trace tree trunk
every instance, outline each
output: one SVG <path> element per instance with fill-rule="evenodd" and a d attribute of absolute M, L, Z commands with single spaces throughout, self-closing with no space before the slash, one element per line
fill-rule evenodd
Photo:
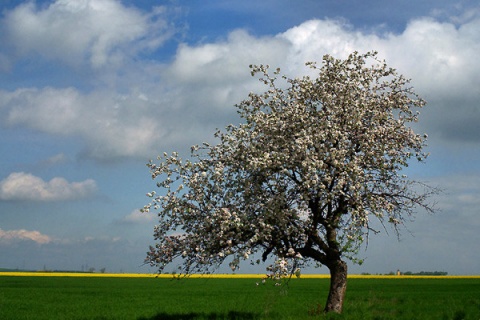
<path fill-rule="evenodd" d="M 341 313 L 342 311 L 347 285 L 347 264 L 339 259 L 332 263 L 329 267 L 331 277 L 330 280 L 330 289 L 326 305 L 324 310 L 327 314 L 329 312 Z"/>

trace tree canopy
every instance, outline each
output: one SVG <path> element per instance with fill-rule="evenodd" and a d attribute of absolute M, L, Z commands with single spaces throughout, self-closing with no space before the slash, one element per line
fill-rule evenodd
<path fill-rule="evenodd" d="M 320 66 L 315 63 L 307 64 L 318 77 L 292 78 L 281 76 L 279 69 L 270 74 L 268 66 L 251 66 L 251 73 L 266 85 L 266 91 L 260 94 L 252 93 L 236 106 L 243 123 L 227 127 L 214 133 L 218 143 L 192 146 L 191 159 L 183 160 L 177 153 L 165 154 L 147 165 L 162 191 L 148 193 L 152 200 L 143 210 L 158 210 L 159 222 L 154 231 L 156 244 L 148 252 L 147 260 L 161 271 L 178 257 L 182 273 L 208 272 L 226 260 L 234 271 L 243 259 L 258 263 L 271 255 L 277 258 L 269 268 L 272 276 L 288 274 L 309 261 L 337 270 L 339 262 L 345 266 L 343 258 L 355 260 L 359 247 L 373 230 L 371 221 L 376 218 L 384 225 L 392 225 L 395 230 L 420 207 L 428 211 L 434 210 L 427 201 L 435 189 L 409 179 L 403 171 L 411 158 L 422 163 L 428 155 L 424 152 L 427 136 L 415 133 L 411 126 L 418 120 L 418 110 L 426 103 L 415 94 L 407 79 L 378 59 L 375 52 L 361 54 L 354 52 L 344 60 L 325 55 Z"/>

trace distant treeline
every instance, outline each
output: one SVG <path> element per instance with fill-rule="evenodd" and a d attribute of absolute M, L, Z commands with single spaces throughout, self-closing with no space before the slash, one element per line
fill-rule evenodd
<path fill-rule="evenodd" d="M 16 269 L 0 268 L 0 272 L 32 272 L 51 273 L 92 273 L 89 271 L 85 271 L 65 270 L 32 270 L 20 269 Z"/>
<path fill-rule="evenodd" d="M 33 272 L 52 273 L 93 273 L 95 272 L 95 268 L 91 268 L 87 271 L 69 270 L 52 270 L 48 269 L 38 270 L 34 270 L 16 269 L 0 268 L 0 272 Z M 105 273 L 106 269 L 102 268 L 98 271 L 101 273 Z"/>
<path fill-rule="evenodd" d="M 448 272 L 442 271 L 432 271 L 434 272 L 428 271 L 421 271 L 417 273 L 411 272 L 412 271 L 408 271 L 400 274 L 405 275 L 413 275 L 430 276 L 437 276 L 448 275 Z"/>
<path fill-rule="evenodd" d="M 399 271 L 395 272 L 392 271 L 386 274 L 387 275 L 407 275 L 412 276 L 410 275 L 416 276 L 414 275 L 423 276 L 444 276 L 448 275 L 448 272 L 442 271 L 426 271 L 414 272 L 410 271 L 402 272 Z M 369 273 L 363 272 L 365 273 L 360 273 L 363 275 L 372 275 Z M 377 273 L 376 275 L 382 275 L 378 273 Z"/>

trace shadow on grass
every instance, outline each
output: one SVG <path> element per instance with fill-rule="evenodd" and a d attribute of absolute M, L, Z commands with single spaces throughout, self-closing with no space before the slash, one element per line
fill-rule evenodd
<path fill-rule="evenodd" d="M 248 312 L 241 312 L 231 311 L 227 313 L 194 313 L 196 312 L 188 313 L 171 313 L 173 314 L 165 313 L 160 313 L 155 315 L 151 317 L 142 317 L 137 320 L 195 320 L 199 319 L 210 320 L 251 320 L 260 319 L 260 315 Z"/>

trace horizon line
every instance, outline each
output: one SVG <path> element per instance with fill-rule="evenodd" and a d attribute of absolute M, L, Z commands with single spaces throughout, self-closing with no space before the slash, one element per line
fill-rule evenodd
<path fill-rule="evenodd" d="M 135 278 L 169 278 L 173 279 L 192 278 L 196 278 L 243 279 L 261 279 L 267 276 L 264 274 L 189 274 L 176 274 L 138 273 L 101 273 L 79 272 L 61 272 L 29 271 L 11 271 L 1 272 L 0 270 L 0 276 L 26 276 L 49 277 L 112 277 Z M 436 278 L 441 279 L 470 278 L 476 278 L 480 279 L 480 275 L 396 275 L 352 274 L 347 276 L 347 278 L 358 279 L 418 279 L 425 278 L 432 279 Z M 301 274 L 299 277 L 295 276 L 288 276 L 283 278 L 300 279 L 326 279 L 330 278 L 330 274 Z"/>

